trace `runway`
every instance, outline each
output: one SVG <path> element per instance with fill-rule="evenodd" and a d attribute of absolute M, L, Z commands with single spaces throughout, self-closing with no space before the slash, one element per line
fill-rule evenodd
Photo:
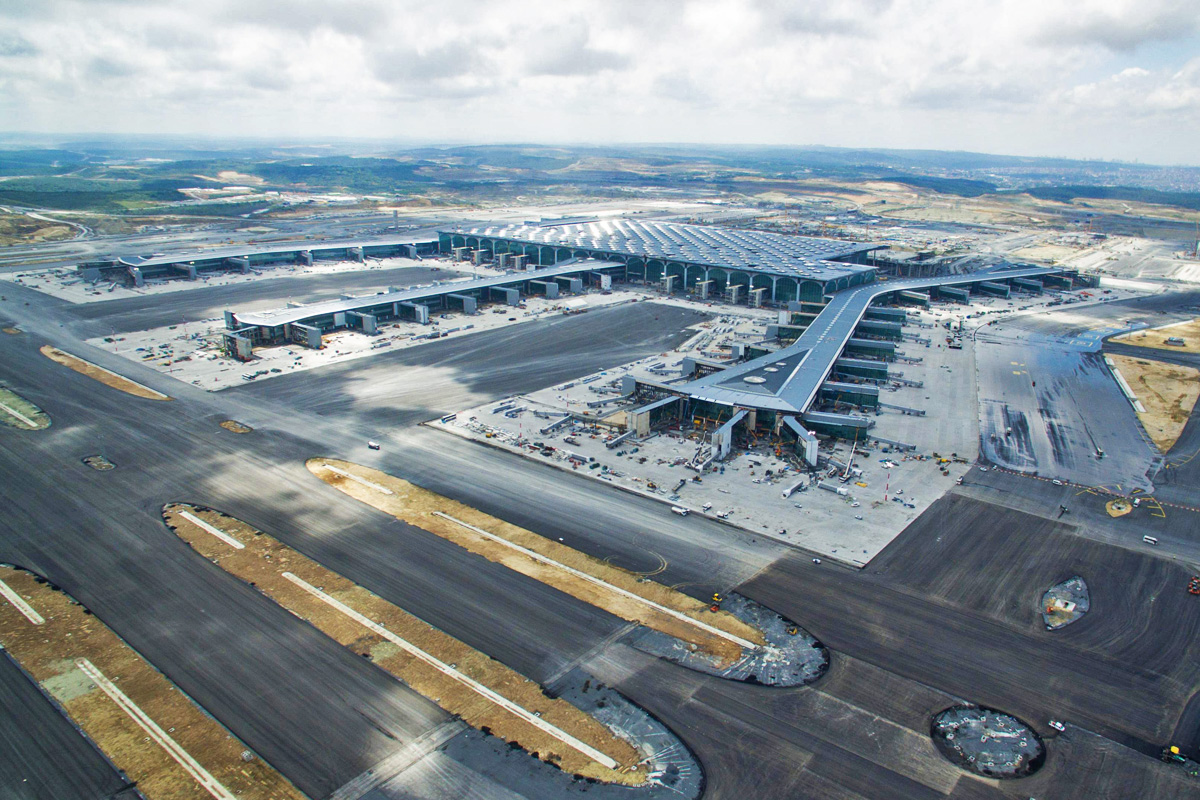
<path fill-rule="evenodd" d="M 0 307 L 28 333 L 0 339 L 0 379 L 52 415 L 54 426 L 37 434 L 0 428 L 0 558 L 39 571 L 77 597 L 230 729 L 316 799 L 446 722 L 443 712 L 190 551 L 161 523 L 160 508 L 171 500 L 212 506 L 244 520 L 519 671 L 547 685 L 577 664 L 651 711 L 683 738 L 705 767 L 708 799 L 783 796 L 822 798 L 1067 798 L 1200 796 L 1147 753 L 1173 739 L 1195 687 L 1200 606 L 1179 587 L 1188 570 L 1160 554 L 1129 546 L 1080 505 L 1066 521 L 1045 518 L 1072 489 L 1002 474 L 937 503 L 862 573 L 812 561 L 805 552 L 703 519 L 676 517 L 664 505 L 414 425 L 474 398 L 495 398 L 539 388 L 667 349 L 698 316 L 645 304 L 522 325 L 212 394 L 73 341 L 59 306 Z M 668 564 L 660 579 L 698 597 L 735 588 L 801 623 L 833 650 L 831 673 L 809 689 L 781 690 L 726 683 L 644 655 L 621 644 L 622 621 L 357 503 L 314 479 L 303 465 L 314 454 L 366 463 L 632 570 Z M 1050 713 L 1071 723 L 1070 734 L 1051 741 L 1047 769 L 1027 780 L 996 786 L 962 776 L 933 750 L 926 737 L 929 715 L 960 700 L 987 703 L 1021 716 L 1044 733 Z M 513 773 L 485 774 L 470 754 L 453 758 L 435 749 L 402 773 L 378 796 L 432 798 L 521 796 Z M 1036 626 L 1039 591 L 1075 571 L 1094 581 L 1093 612 L 1054 637 Z M 63 346 L 177 398 L 169 404 L 129 398 L 51 363 L 36 351 L 45 342 Z M 0 793 L 12 791 L 25 753 L 0 739 Z M 103 780 L 85 782 L 66 769 L 57 798 L 104 798 Z M 1177 529 L 1182 549 L 1196 529 L 1190 516 L 1144 523 Z M 98 473 L 79 462 L 92 452 L 105 454 L 118 468 Z M 242 437 L 217 426 L 231 417 L 254 427 Z M 383 438 L 382 451 L 367 451 L 365 439 Z"/>

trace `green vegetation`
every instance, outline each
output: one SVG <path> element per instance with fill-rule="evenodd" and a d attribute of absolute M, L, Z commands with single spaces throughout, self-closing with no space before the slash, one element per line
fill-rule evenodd
<path fill-rule="evenodd" d="M 1121 186 L 1068 185 L 1060 186 L 1037 187 L 1026 190 L 1028 194 L 1040 199 L 1069 203 L 1077 199 L 1102 199 L 1172 206 L 1194 210 L 1200 210 L 1200 192 L 1178 192 Z"/>
<path fill-rule="evenodd" d="M 271 198 L 239 202 L 192 201 L 179 190 L 193 188 L 217 189 L 228 183 L 253 183 L 253 192 L 344 193 L 399 198 L 406 202 L 470 204 L 573 197 L 610 198 L 660 191 L 704 192 L 743 198 L 765 191 L 793 192 L 798 184 L 817 194 L 821 182 L 837 185 L 837 193 L 852 193 L 860 182 L 883 181 L 960 197 L 1010 196 L 1024 191 L 1036 198 L 1068 202 L 1095 199 L 1161 204 L 1200 211 L 1200 169 L 927 151 L 802 147 L 658 145 L 641 147 L 509 145 L 426 147 L 395 151 L 347 142 L 337 147 L 274 147 L 257 143 L 219 147 L 210 142 L 117 140 L 68 143 L 56 149 L 0 149 L 0 204 L 57 210 L 99 212 L 114 221 L 135 215 L 237 217 L 295 208 Z"/>

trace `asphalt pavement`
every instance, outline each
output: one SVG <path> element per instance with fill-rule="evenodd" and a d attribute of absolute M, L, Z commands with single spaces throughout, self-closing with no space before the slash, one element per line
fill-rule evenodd
<path fill-rule="evenodd" d="M 1188 318 L 1200 299 L 1199 292 L 1174 292 L 1115 302 L 1068 306 L 1034 314 L 1019 315 L 981 327 L 975 335 L 981 423 L 981 455 L 985 461 L 1011 470 L 1088 485 L 1119 485 L 1150 491 L 1164 459 L 1142 430 L 1133 410 L 1104 364 L 1101 349 L 1107 337 L 1136 327 Z"/>
<path fill-rule="evenodd" d="M 195 554 L 161 524 L 161 505 L 182 500 L 212 506 L 253 524 L 533 678 L 545 683 L 579 665 L 665 721 L 699 757 L 710 798 L 773 796 L 841 798 L 1195 797 L 1199 791 L 1149 754 L 1181 733 L 1195 688 L 1200 605 L 1182 589 L 1188 567 L 1087 515 L 1099 496 L 1078 497 L 1067 520 L 1051 519 L 1056 500 L 1081 490 L 999 472 L 936 504 L 862 572 L 814 562 L 802 551 L 706 520 L 676 517 L 664 505 L 415 425 L 446 410 L 550 385 L 666 349 L 697 316 L 646 304 L 526 324 L 212 394 L 72 340 L 62 308 L 30 294 L 0 311 L 28 332 L 0 338 L 0 379 L 50 413 L 55 424 L 45 432 L 0 431 L 0 558 L 42 573 L 80 600 L 229 728 L 313 797 L 323 796 L 447 722 L 445 713 Z M 302 462 L 314 454 L 365 462 L 631 569 L 667 568 L 658 578 L 698 596 L 734 588 L 803 624 L 833 651 L 829 675 L 810 688 L 790 690 L 731 684 L 647 656 L 621 643 L 624 622 L 353 501 L 311 477 Z M 1050 741 L 1047 767 L 1035 777 L 996 786 L 965 778 L 936 753 L 927 737 L 930 715 L 964 699 L 1019 715 L 1044 733 L 1051 713 L 1068 720 L 1068 734 Z M 435 750 L 396 777 L 397 797 L 512 796 L 476 770 L 469 753 L 451 764 Z M 1037 603 L 1046 586 L 1078 571 L 1093 585 L 1093 611 L 1058 635 L 1037 628 Z M 36 351 L 47 340 L 176 397 L 164 404 L 128 397 L 50 362 Z M 1200 535 L 1193 517 L 1168 507 L 1169 520 L 1140 515 L 1131 522 L 1181 530 L 1179 548 Z M 24 754 L 0 736 L 0 780 L 13 780 Z M 105 796 L 70 776 L 56 776 L 64 798 Z M 95 473 L 79 460 L 103 452 L 117 469 Z M 231 417 L 255 427 L 240 437 L 216 425 Z M 365 439 L 383 437 L 384 450 L 367 451 Z"/>

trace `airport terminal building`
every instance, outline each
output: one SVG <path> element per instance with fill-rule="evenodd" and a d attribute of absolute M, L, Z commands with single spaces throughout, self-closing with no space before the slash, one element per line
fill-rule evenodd
<path fill-rule="evenodd" d="M 1072 286 L 1062 269 L 1003 264 L 965 275 L 879 280 L 871 257 L 882 245 L 708 226 L 618 219 L 578 219 L 448 227 L 425 239 L 278 244 L 249 250 L 157 255 L 130 269 L 173 269 L 194 279 L 196 270 L 291 260 L 309 264 L 312 258 L 365 258 L 401 254 L 416 258 L 433 253 L 500 271 L 486 277 L 449 281 L 260 312 L 226 311 L 222 343 L 228 355 L 249 361 L 255 347 L 289 343 L 320 349 L 324 334 L 348 328 L 376 335 L 381 324 L 404 319 L 429 324 L 432 315 L 448 309 L 471 315 L 487 304 L 518 306 L 528 295 L 555 298 L 593 287 L 607 290 L 617 283 L 642 284 L 666 295 L 684 295 L 696 300 L 779 309 L 778 323 L 769 327 L 766 341 L 741 347 L 731 360 L 687 367 L 680 379 L 664 383 L 637 380 L 625 388 L 630 432 L 641 434 L 667 418 L 702 419 L 712 424 L 718 459 L 728 451 L 735 428 L 792 430 L 808 461 L 815 458 L 815 433 L 856 439 L 866 435 L 873 421 L 858 411 L 879 407 L 879 385 L 891 379 L 887 363 L 900 356 L 906 305 L 928 306 L 932 298 L 967 303 L 974 291 L 1007 298 L 1012 290 L 1040 292 L 1044 286 Z"/>
<path fill-rule="evenodd" d="M 711 298 L 752 305 L 781 304 L 791 301 L 823 302 L 825 296 L 875 280 L 875 268 L 869 265 L 870 254 L 887 246 L 708 226 L 612 219 L 608 220 L 529 222 L 518 225 L 464 226 L 439 231 L 439 247 L 443 253 L 477 253 L 480 261 L 497 262 L 500 267 L 526 265 L 550 266 L 574 259 L 589 258 L 623 265 L 626 279 L 662 285 L 668 293 L 683 291 L 703 299 Z"/>

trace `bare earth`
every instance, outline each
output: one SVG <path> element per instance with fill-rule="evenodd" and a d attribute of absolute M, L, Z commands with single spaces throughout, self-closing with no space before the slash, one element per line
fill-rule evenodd
<path fill-rule="evenodd" d="M 134 396 L 153 400 L 168 401 L 172 398 L 143 385 L 53 347 L 48 344 L 40 348 L 40 352 L 55 362 L 94 379 L 110 387 Z"/>
<path fill-rule="evenodd" d="M 548 698 L 540 686 L 516 672 L 241 521 L 216 511 L 175 503 L 163 509 L 167 525 L 199 553 L 257 589 L 344 646 L 363 656 L 472 726 L 518 744 L 540 758 L 572 774 L 636 786 L 645 781 L 645 768 L 636 766 L 641 758 L 637 750 L 589 715 L 563 700 Z M 403 640 L 497 693 L 565 733 L 611 757 L 618 767 L 609 769 L 553 735 L 529 723 L 462 682 L 441 671 L 307 591 L 285 575 L 296 576 Z M 240 551 L 186 518 L 189 513 L 245 546 Z"/>
<path fill-rule="evenodd" d="M 1137 414 L 1144 428 L 1161 452 L 1169 451 L 1181 434 L 1200 393 L 1200 370 L 1161 362 L 1119 355 L 1109 355 L 1147 411 Z"/>
<path fill-rule="evenodd" d="M 305 800 L 305 796 L 279 773 L 257 756 L 98 620 L 64 594 L 24 570 L 0 566 L 0 579 L 45 620 L 37 626 L 9 601 L 0 598 L 0 643 L 118 768 L 123 770 L 149 800 L 212 800 L 213 796 L 79 666 L 79 659 L 89 662 L 227 791 L 244 800 Z"/>
<path fill-rule="evenodd" d="M 1110 341 L 1130 345 L 1177 352 L 1200 353 L 1200 317 L 1187 322 L 1158 329 L 1136 331 L 1117 337 L 1113 337 Z M 1167 345 L 1164 341 L 1170 337 L 1177 337 L 1185 340 L 1185 346 Z"/>

